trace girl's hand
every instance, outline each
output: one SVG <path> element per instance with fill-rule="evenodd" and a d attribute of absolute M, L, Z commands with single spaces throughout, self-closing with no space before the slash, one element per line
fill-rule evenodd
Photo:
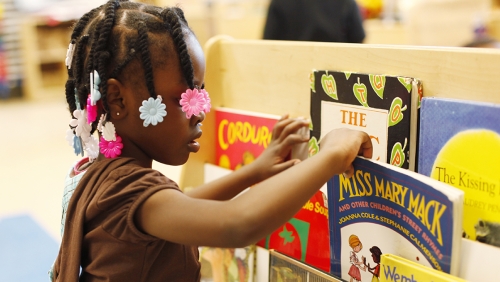
<path fill-rule="evenodd" d="M 258 182 L 266 179 L 278 173 L 287 169 L 300 162 L 300 159 L 290 159 L 285 161 L 285 159 L 291 155 L 291 151 L 293 146 L 301 143 L 308 142 L 309 139 L 297 133 L 298 130 L 305 127 L 308 131 L 309 121 L 302 119 L 292 119 L 285 115 L 274 126 L 272 133 L 272 139 L 269 145 L 255 161 L 251 163 L 255 171 Z"/>
<path fill-rule="evenodd" d="M 354 172 L 354 169 L 352 163 L 357 156 L 362 156 L 368 158 L 372 158 L 373 148 L 369 135 L 362 131 L 353 130 L 345 128 L 338 128 L 340 129 L 335 129 L 326 134 L 320 141 L 320 153 L 328 153 L 332 158 L 332 164 L 336 164 L 338 171 L 335 172 L 338 174 L 343 173 L 345 177 L 351 177 Z"/>

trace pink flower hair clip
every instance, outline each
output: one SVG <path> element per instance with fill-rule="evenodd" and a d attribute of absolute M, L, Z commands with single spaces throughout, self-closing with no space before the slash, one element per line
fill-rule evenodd
<path fill-rule="evenodd" d="M 208 93 L 205 89 L 200 90 L 196 89 L 188 89 L 183 93 L 181 95 L 180 105 L 182 106 L 182 111 L 186 113 L 186 118 L 190 119 L 192 115 L 197 115 L 201 112 L 209 113 L 211 107 L 210 100 Z"/>
<path fill-rule="evenodd" d="M 109 140 L 111 141 L 106 140 L 102 135 L 100 138 L 99 146 L 100 148 L 100 152 L 107 158 L 115 158 L 121 155 L 121 151 L 123 147 L 122 141 L 121 137 L 115 134 L 115 140 Z"/>
<path fill-rule="evenodd" d="M 106 158 L 115 158 L 121 155 L 123 147 L 122 139 L 117 133 L 116 135 L 116 130 L 114 124 L 110 121 L 106 121 L 106 114 L 102 114 L 99 120 L 97 127 L 98 131 L 102 133 L 101 134 L 99 145 L 100 151 Z"/>

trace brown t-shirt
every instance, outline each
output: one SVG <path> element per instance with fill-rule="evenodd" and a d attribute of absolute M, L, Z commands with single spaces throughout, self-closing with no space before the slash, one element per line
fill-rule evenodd
<path fill-rule="evenodd" d="M 137 229 L 134 222 L 134 215 L 138 207 L 151 195 L 162 189 L 174 189 L 180 191 L 177 184 L 155 170 L 140 167 L 132 163 L 132 159 L 119 158 L 99 161 L 91 165 L 75 190 L 68 207 L 64 233 L 58 257 L 54 266 L 54 281 L 77 282 L 80 264 L 82 269 L 79 281 L 143 281 L 147 282 L 164 281 L 200 281 L 200 267 L 197 247 L 182 245 L 162 240 L 144 233 Z"/>

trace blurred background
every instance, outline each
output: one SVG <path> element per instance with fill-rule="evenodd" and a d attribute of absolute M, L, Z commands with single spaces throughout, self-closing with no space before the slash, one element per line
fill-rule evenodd
<path fill-rule="evenodd" d="M 0 0 L 0 217 L 0 271 L 3 281 L 39 281 L 47 278 L 46 274 L 57 254 L 60 235 L 61 200 L 65 175 L 72 164 L 78 160 L 65 140 L 65 134 L 70 118 L 64 96 L 64 86 L 66 79 L 65 57 L 72 25 L 83 13 L 105 2 L 100 0 Z M 462 46 L 496 48 L 500 35 L 500 0 L 355 0 L 358 6 L 366 36 L 362 44 L 392 44 L 425 46 Z M 186 18 L 202 45 L 212 36 L 224 34 L 240 39 L 262 39 L 270 0 L 150 0 L 145 2 L 162 6 L 177 5 L 184 9 Z M 155 163 L 155 167 L 177 182 L 180 177 L 180 167 L 170 167 Z"/>

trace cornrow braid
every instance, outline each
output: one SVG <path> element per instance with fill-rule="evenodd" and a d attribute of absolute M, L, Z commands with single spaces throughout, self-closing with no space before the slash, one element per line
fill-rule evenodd
<path fill-rule="evenodd" d="M 145 23 L 139 23 L 138 34 L 139 38 L 138 39 L 138 45 L 140 53 L 142 58 L 146 81 L 146 85 L 151 97 L 156 98 L 155 90 L 154 87 L 154 83 L 153 68 L 151 64 L 151 60 L 149 48 L 148 35 L 148 31 Z"/>
<path fill-rule="evenodd" d="M 183 28 L 181 24 L 181 19 L 185 21 L 182 10 L 178 8 L 167 8 L 164 19 L 167 24 L 171 27 L 171 32 L 173 41 L 178 53 L 181 67 L 184 76 L 190 88 L 193 89 L 194 85 L 193 78 L 194 80 L 194 71 L 193 66 L 187 47 L 186 43 L 184 39 Z"/>

